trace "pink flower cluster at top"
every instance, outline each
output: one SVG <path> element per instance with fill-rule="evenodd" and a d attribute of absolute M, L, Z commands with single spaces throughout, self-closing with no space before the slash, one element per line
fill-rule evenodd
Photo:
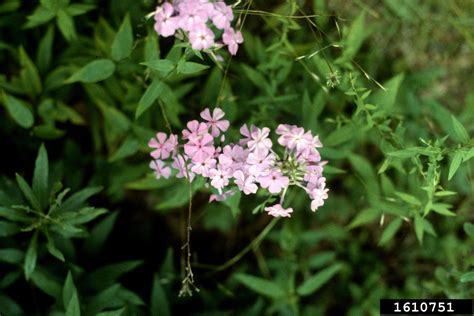
<path fill-rule="evenodd" d="M 245 125 L 239 130 L 243 137 L 238 144 L 220 144 L 224 140 L 223 133 L 229 128 L 229 121 L 223 119 L 225 113 L 220 108 L 215 108 L 212 113 L 208 108 L 201 112 L 202 122 L 194 120 L 187 123 L 187 128 L 182 131 L 183 145 L 179 145 L 178 136 L 159 133 L 149 141 L 149 147 L 153 148 L 151 155 L 154 159 L 150 164 L 157 178 L 169 178 L 171 174 L 171 168 L 177 169 L 177 178 L 187 177 L 191 181 L 198 175 L 207 179 L 210 186 L 217 190 L 218 194 L 213 194 L 209 200 L 222 201 L 239 190 L 247 195 L 256 193 L 259 187 L 274 195 L 280 195 L 280 203 L 264 209 L 271 215 L 277 217 L 290 217 L 294 209 L 283 207 L 284 198 L 289 186 L 296 186 L 301 188 L 307 193 L 311 200 L 311 210 L 314 211 L 324 204 L 327 197 L 326 180 L 322 174 L 325 163 L 321 158 L 317 148 L 323 147 L 318 137 L 300 127 L 290 125 L 280 124 L 275 132 L 279 135 L 278 144 L 284 148 L 283 153 L 280 157 L 273 149 L 273 141 L 269 138 L 271 129 Z M 165 159 L 171 159 L 171 163 L 165 163 Z"/>
<path fill-rule="evenodd" d="M 244 41 L 240 31 L 236 31 L 232 28 L 231 23 L 234 17 L 231 6 L 226 5 L 224 1 L 196 0 L 175 0 L 172 4 L 166 1 L 162 6 L 158 6 L 154 17 L 156 22 L 155 29 L 159 35 L 166 37 L 173 36 L 178 30 L 182 30 L 187 36 L 193 49 L 200 50 L 208 49 L 216 45 L 216 39 L 213 29 L 219 32 L 219 30 L 223 31 L 222 36 L 222 40 L 223 44 L 227 45 L 229 52 L 233 55 L 237 54 L 238 46 Z"/>

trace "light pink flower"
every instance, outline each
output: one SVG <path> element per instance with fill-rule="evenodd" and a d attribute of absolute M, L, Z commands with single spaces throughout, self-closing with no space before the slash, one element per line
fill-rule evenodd
<path fill-rule="evenodd" d="M 214 4 L 214 11 L 211 16 L 212 21 L 215 26 L 220 29 L 226 29 L 230 28 L 230 22 L 234 19 L 233 15 L 232 8 L 225 3 L 225 2 L 220 1 L 215 3 Z"/>
<path fill-rule="evenodd" d="M 272 146 L 272 141 L 268 138 L 270 131 L 270 129 L 266 127 L 262 128 L 263 129 L 257 128 L 251 132 L 250 136 L 250 140 L 248 141 L 247 145 L 250 151 L 253 151 L 257 149 L 270 149 Z"/>
<path fill-rule="evenodd" d="M 316 187 L 312 189 L 308 192 L 309 195 L 312 200 L 311 205 L 311 209 L 313 212 L 317 210 L 320 206 L 324 205 L 324 200 L 328 198 L 328 194 L 327 193 L 329 190 L 325 188 L 325 178 L 321 178 L 322 180 L 320 184 Z"/>
<path fill-rule="evenodd" d="M 168 141 L 167 143 L 167 135 L 164 133 L 160 132 L 156 134 L 156 138 L 153 138 L 149 140 L 148 146 L 152 148 L 155 148 L 155 150 L 151 152 L 151 156 L 155 159 L 166 159 L 170 156 L 170 152 L 173 150 Z"/>
<path fill-rule="evenodd" d="M 218 165 L 216 169 L 213 169 L 209 170 L 209 177 L 211 180 L 211 184 L 212 186 L 220 191 L 220 190 L 229 184 L 229 180 L 232 176 L 232 170 L 228 168 L 226 168 L 220 165 Z"/>
<path fill-rule="evenodd" d="M 289 183 L 289 178 L 285 176 L 283 176 L 281 172 L 277 170 L 273 169 L 268 174 L 261 176 L 260 175 L 257 179 L 260 184 L 263 188 L 267 188 L 270 193 L 275 194 L 280 193 L 284 188 L 288 187 Z"/>
<path fill-rule="evenodd" d="M 157 179 L 159 179 L 162 177 L 164 177 L 166 179 L 168 179 L 171 173 L 171 169 L 167 166 L 166 166 L 164 162 L 160 160 L 152 160 L 149 165 L 151 169 L 152 169 L 156 172 L 154 172 Z"/>
<path fill-rule="evenodd" d="M 247 195 L 256 193 L 258 189 L 257 185 L 255 183 L 255 178 L 251 175 L 246 175 L 240 170 L 238 170 L 233 173 L 233 177 L 235 178 L 235 182 L 240 190 L 244 192 Z"/>
<path fill-rule="evenodd" d="M 195 174 L 190 170 L 188 169 L 186 173 L 186 162 L 183 156 L 181 155 L 176 155 L 173 160 L 172 167 L 173 167 L 179 171 L 176 175 L 177 178 L 188 178 L 189 175 L 189 180 L 192 182 L 194 178 Z"/>
<path fill-rule="evenodd" d="M 183 129 L 182 133 L 182 137 L 183 139 L 187 139 L 191 136 L 201 136 L 207 133 L 209 129 L 207 124 L 198 122 L 197 120 L 193 120 L 187 123 L 187 128 L 189 129 Z"/>
<path fill-rule="evenodd" d="M 214 34 L 208 27 L 204 26 L 203 27 L 190 30 L 189 35 L 189 40 L 193 49 L 198 50 L 202 50 L 210 48 L 214 45 L 214 39 L 215 35 Z"/>
<path fill-rule="evenodd" d="M 178 150 L 178 144 L 179 146 L 178 140 L 178 136 L 174 134 L 171 134 L 166 142 L 169 150 L 170 150 L 173 156 L 173 158 L 176 154 Z"/>
<path fill-rule="evenodd" d="M 244 138 L 242 138 L 239 142 L 240 145 L 242 146 L 246 146 L 248 142 L 251 138 L 251 133 L 255 131 L 256 131 L 257 128 L 253 125 L 251 125 L 250 129 L 248 128 L 246 124 L 244 124 L 240 129 L 241 136 L 242 135 L 246 137 Z"/>
<path fill-rule="evenodd" d="M 248 154 L 248 150 L 245 149 L 238 145 L 228 145 L 223 148 L 223 152 L 219 156 L 219 164 L 223 165 L 233 169 L 233 170 L 237 170 L 242 168 L 247 158 Z"/>
<path fill-rule="evenodd" d="M 186 31 L 190 32 L 195 30 L 204 28 L 207 18 L 207 14 L 205 10 L 203 10 L 202 4 L 197 1 L 186 1 L 178 5 L 179 13 L 179 21 L 178 23 L 179 27 Z"/>
<path fill-rule="evenodd" d="M 213 157 L 209 157 L 199 162 L 195 162 L 191 168 L 191 171 L 197 174 L 199 174 L 205 177 L 209 177 L 209 171 L 210 169 L 214 169 L 216 166 L 216 159 L 212 158 Z"/>
<path fill-rule="evenodd" d="M 258 176 L 262 173 L 266 172 L 268 168 L 269 168 L 273 165 L 275 158 L 274 154 L 269 153 L 268 149 L 264 148 L 259 148 L 254 151 L 249 153 L 246 162 L 247 165 L 246 168 L 251 175 Z"/>
<path fill-rule="evenodd" d="M 265 211 L 268 212 L 269 215 L 276 217 L 291 217 L 291 213 L 293 212 L 293 209 L 291 208 L 284 209 L 280 204 L 277 204 L 270 207 L 265 207 Z"/>
<path fill-rule="evenodd" d="M 178 22 L 176 17 L 172 17 L 174 10 L 173 6 L 169 2 L 165 2 L 161 8 L 159 7 L 157 8 L 157 12 L 154 17 L 156 22 L 154 27 L 157 33 L 162 36 L 166 37 L 174 35 L 178 26 Z"/>
<path fill-rule="evenodd" d="M 184 151 L 192 160 L 195 163 L 201 162 L 210 157 L 214 154 L 215 150 L 213 143 L 213 137 L 209 134 L 205 134 L 202 136 L 192 136 L 188 138 L 188 142 L 184 146 Z"/>
<path fill-rule="evenodd" d="M 228 49 L 231 55 L 236 55 L 238 48 L 238 44 L 244 43 L 243 42 L 243 37 L 240 31 L 235 32 L 235 30 L 231 28 L 227 28 L 224 32 L 222 36 L 222 37 L 224 44 L 228 45 Z"/>
<path fill-rule="evenodd" d="M 207 107 L 200 115 L 202 118 L 208 122 L 207 124 L 211 130 L 211 134 L 213 137 L 217 137 L 220 135 L 220 131 L 224 132 L 228 129 L 229 125 L 229 121 L 227 120 L 221 120 L 225 115 L 225 113 L 219 108 L 215 108 L 211 117 L 210 111 Z"/>

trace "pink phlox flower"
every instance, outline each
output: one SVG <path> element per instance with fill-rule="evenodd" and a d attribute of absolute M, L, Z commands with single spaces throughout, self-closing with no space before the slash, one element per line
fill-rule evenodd
<path fill-rule="evenodd" d="M 240 138 L 239 144 L 242 146 L 246 146 L 248 142 L 251 138 L 251 133 L 257 129 L 254 125 L 251 125 L 250 130 L 246 124 L 244 124 L 240 129 L 241 136 L 242 135 L 246 137 L 241 139 Z"/>
<path fill-rule="evenodd" d="M 297 157 L 298 162 L 306 164 L 315 164 L 320 162 L 321 160 L 320 152 L 313 148 L 314 149 L 309 150 L 305 150 L 300 153 Z"/>
<path fill-rule="evenodd" d="M 243 37 L 240 31 L 236 31 L 232 28 L 226 28 L 222 36 L 222 37 L 224 44 L 228 45 L 228 49 L 230 54 L 235 56 L 238 50 L 238 45 L 242 43 L 243 43 Z"/>
<path fill-rule="evenodd" d="M 218 202 L 226 200 L 228 197 L 233 196 L 236 192 L 233 190 L 228 190 L 220 194 L 211 194 L 209 199 L 209 203 L 213 202 L 214 201 L 218 201 Z"/>
<path fill-rule="evenodd" d="M 212 21 L 215 26 L 220 29 L 225 29 L 230 28 L 230 22 L 232 21 L 234 17 L 233 15 L 232 8 L 222 1 L 219 1 L 214 3 L 214 11 L 211 16 Z"/>
<path fill-rule="evenodd" d="M 208 133 L 209 129 L 207 124 L 205 123 L 201 123 L 196 120 L 193 120 L 187 123 L 187 129 L 183 129 L 182 133 L 182 137 L 183 139 L 187 139 L 191 136 L 201 136 L 207 133 Z"/>
<path fill-rule="evenodd" d="M 252 131 L 250 135 L 250 139 L 247 144 L 248 147 L 250 151 L 253 151 L 257 149 L 270 149 L 272 146 L 272 142 L 268 137 L 270 132 L 270 128 L 265 127 L 261 129 L 260 128 L 256 128 L 256 130 Z"/>
<path fill-rule="evenodd" d="M 179 142 L 178 141 L 178 136 L 174 134 L 171 134 L 168 139 L 167 142 L 169 148 L 171 152 L 173 157 L 177 154 Z"/>
<path fill-rule="evenodd" d="M 188 169 L 186 173 L 186 162 L 185 158 L 181 155 L 176 155 L 173 160 L 172 167 L 178 170 L 178 172 L 176 175 L 177 178 L 188 178 L 189 175 L 189 180 L 192 182 L 194 178 L 195 174 L 190 170 Z"/>
<path fill-rule="evenodd" d="M 161 179 L 159 178 L 163 177 L 166 179 L 168 179 L 171 173 L 171 169 L 167 166 L 165 164 L 163 161 L 156 159 L 158 160 L 152 160 L 149 165 L 150 168 L 154 170 L 155 175 L 157 179 Z"/>
<path fill-rule="evenodd" d="M 166 37 L 174 35 L 178 26 L 178 22 L 177 17 L 172 17 L 174 10 L 173 6 L 169 3 L 165 2 L 161 8 L 159 7 L 157 8 L 157 12 L 154 17 L 156 22 L 154 27 L 157 33 L 162 36 Z"/>
<path fill-rule="evenodd" d="M 213 137 L 217 137 L 220 135 L 220 131 L 224 132 L 228 129 L 229 125 L 229 121 L 227 120 L 221 120 L 225 115 L 225 113 L 219 108 L 214 108 L 213 112 L 211 117 L 210 111 L 207 107 L 200 115 L 203 119 L 207 121 L 209 123 L 207 123 L 210 129 L 211 127 L 211 134 Z"/>
<path fill-rule="evenodd" d="M 189 156 L 194 163 L 200 162 L 210 157 L 214 154 L 215 150 L 213 144 L 214 138 L 209 134 L 207 133 L 201 136 L 190 136 L 188 139 L 188 143 L 185 144 L 184 147 L 185 154 Z"/>
<path fill-rule="evenodd" d="M 240 170 L 238 170 L 233 173 L 233 177 L 235 178 L 235 182 L 240 190 L 244 192 L 247 195 L 256 193 L 258 189 L 258 187 L 255 183 L 255 179 L 252 175 L 248 175 L 244 174 L 244 172 Z"/>
<path fill-rule="evenodd" d="M 219 164 L 218 163 L 217 168 L 209 170 L 209 177 L 211 180 L 211 185 L 215 188 L 219 190 L 220 193 L 222 189 L 223 188 L 225 187 L 229 184 L 229 180 L 232 176 L 232 170 L 223 166 Z"/>
<path fill-rule="evenodd" d="M 209 157 L 201 161 L 193 163 L 193 166 L 191 167 L 191 171 L 202 176 L 207 177 L 209 176 L 209 170 L 215 168 L 217 163 L 216 159 L 212 158 L 213 157 Z"/>
<path fill-rule="evenodd" d="M 280 204 L 277 204 L 269 207 L 265 207 L 265 211 L 268 212 L 269 215 L 276 217 L 291 217 L 291 213 L 293 212 L 293 209 L 291 208 L 284 209 Z"/>
<path fill-rule="evenodd" d="M 288 187 L 289 183 L 289 178 L 283 175 L 279 170 L 273 169 L 270 172 L 264 175 L 259 176 L 257 179 L 260 184 L 263 188 L 267 188 L 270 193 L 275 194 L 280 193 L 283 189 Z"/>
<path fill-rule="evenodd" d="M 226 145 L 223 149 L 222 154 L 219 155 L 219 163 L 235 170 L 241 169 L 244 165 L 246 161 L 248 154 L 248 150 L 245 149 L 238 145 Z"/>
<path fill-rule="evenodd" d="M 318 165 L 311 165 L 313 166 L 308 166 L 306 167 L 306 171 L 304 177 L 304 181 L 315 184 L 317 184 L 320 178 L 322 178 L 322 174 L 323 170 L 322 166 Z"/>
<path fill-rule="evenodd" d="M 170 156 L 170 152 L 174 149 L 170 146 L 170 144 L 167 140 L 167 135 L 164 133 L 160 132 L 156 134 L 156 139 L 155 137 L 149 140 L 148 146 L 156 149 L 149 154 L 155 159 L 166 159 Z"/>
<path fill-rule="evenodd" d="M 251 175 L 258 176 L 262 173 L 266 172 L 275 162 L 275 156 L 271 153 L 269 153 L 269 150 L 265 148 L 261 148 L 249 153 L 246 162 L 246 169 Z"/>
<path fill-rule="evenodd" d="M 214 38 L 215 36 L 213 32 L 208 27 L 204 25 L 203 27 L 197 28 L 193 28 L 189 33 L 189 40 L 193 49 L 198 50 L 202 50 L 210 48 L 214 45 Z"/>
<path fill-rule="evenodd" d="M 308 147 L 308 136 L 311 140 L 312 138 L 311 134 L 305 134 L 305 132 L 303 128 L 299 127 L 292 127 L 289 134 L 287 136 L 287 143 L 286 147 L 291 150 L 295 150 L 299 152 L 305 151 Z"/>
<path fill-rule="evenodd" d="M 190 32 L 198 29 L 204 29 L 207 18 L 207 11 L 203 8 L 202 4 L 197 1 L 187 1 L 185 2 L 179 3 L 178 7 L 179 15 L 179 19 L 178 26 L 184 30 Z"/>
<path fill-rule="evenodd" d="M 328 198 L 328 194 L 326 193 L 330 190 L 326 189 L 313 189 L 311 192 L 311 196 L 312 200 L 311 205 L 311 209 L 313 212 L 315 211 L 324 204 L 324 200 Z"/>

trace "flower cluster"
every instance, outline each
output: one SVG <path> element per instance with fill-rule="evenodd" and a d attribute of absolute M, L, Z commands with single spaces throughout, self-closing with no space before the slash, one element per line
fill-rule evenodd
<path fill-rule="evenodd" d="M 229 52 L 233 55 L 237 54 L 238 46 L 244 41 L 241 32 L 233 29 L 231 23 L 234 18 L 232 8 L 221 1 L 214 2 L 207 0 L 176 0 L 172 3 L 166 2 L 162 5 L 157 7 L 154 17 L 155 21 L 155 29 L 158 34 L 164 37 L 174 36 L 179 30 L 187 36 L 193 49 L 202 50 L 217 46 L 227 45 Z M 216 33 L 222 34 L 222 43 L 216 43 Z"/>
<path fill-rule="evenodd" d="M 241 127 L 240 132 L 243 137 L 237 144 L 231 143 L 224 145 L 224 132 L 229 128 L 229 122 L 223 119 L 225 113 L 217 107 L 212 113 L 208 108 L 201 112 L 202 122 L 194 120 L 187 123 L 187 128 L 183 130 L 181 138 L 185 144 L 179 145 L 178 136 L 159 133 L 149 141 L 149 147 L 155 149 L 150 153 L 154 160 L 149 165 L 154 171 L 157 178 L 169 178 L 171 174 L 171 167 L 177 170 L 176 177 L 181 178 L 188 178 L 190 182 L 198 175 L 207 179 L 207 183 L 219 193 L 211 195 L 210 201 L 222 201 L 239 190 L 247 195 L 255 194 L 259 188 L 266 189 L 270 194 L 281 196 L 278 204 L 264 208 L 270 215 L 277 217 L 290 217 L 293 209 L 283 207 L 285 195 L 289 186 L 296 186 L 301 188 L 307 193 L 311 200 L 311 210 L 314 211 L 324 204 L 327 197 L 326 180 L 323 176 L 323 167 L 326 162 L 322 161 L 318 150 L 322 145 L 318 137 L 300 127 L 290 125 L 280 124 L 276 130 L 279 145 L 283 147 L 281 155 L 273 150 L 273 143 L 270 137 L 270 129 L 266 127 L 261 128 L 245 125 Z M 168 164 L 164 161 L 168 159 L 172 159 Z"/>

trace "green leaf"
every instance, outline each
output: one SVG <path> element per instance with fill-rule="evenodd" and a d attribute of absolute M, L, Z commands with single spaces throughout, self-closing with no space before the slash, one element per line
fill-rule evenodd
<path fill-rule="evenodd" d="M 171 315 L 168 299 L 162 285 L 158 274 L 154 274 L 153 283 L 151 295 L 150 300 L 151 304 L 150 305 L 150 316 L 167 316 Z"/>
<path fill-rule="evenodd" d="M 418 240 L 421 245 L 423 241 L 424 231 L 424 227 L 423 223 L 424 219 L 420 216 L 417 213 L 414 218 L 414 223 L 415 233 Z"/>
<path fill-rule="evenodd" d="M 78 296 L 76 291 L 71 298 L 67 306 L 65 315 L 68 316 L 81 316 L 80 307 Z"/>
<path fill-rule="evenodd" d="M 34 121 L 34 117 L 31 110 L 28 106 L 24 104 L 24 102 L 18 99 L 3 92 L 3 102 L 7 110 L 14 121 L 19 125 L 24 128 L 29 128 L 33 126 Z"/>
<path fill-rule="evenodd" d="M 455 216 L 457 215 L 449 210 L 449 209 L 451 206 L 451 205 L 443 203 L 434 203 L 431 205 L 431 209 L 437 213 L 442 215 L 449 216 Z"/>
<path fill-rule="evenodd" d="M 31 277 L 32 282 L 36 287 L 40 289 L 45 293 L 53 297 L 59 301 L 61 300 L 62 286 L 57 277 L 57 276 L 38 266 L 33 273 Z"/>
<path fill-rule="evenodd" d="M 281 299 L 286 297 L 287 293 L 277 284 L 275 282 L 264 279 L 250 275 L 238 273 L 233 276 L 236 280 L 253 291 L 259 294 L 272 298 L 277 299 Z"/>
<path fill-rule="evenodd" d="M 39 94 L 42 89 L 41 81 L 39 76 L 38 71 L 35 65 L 31 60 L 23 48 L 24 47 L 19 47 L 19 56 L 20 62 L 22 69 L 20 73 L 21 81 L 23 85 L 24 90 L 30 94 L 34 96 Z"/>
<path fill-rule="evenodd" d="M 155 79 L 147 89 L 139 101 L 137 109 L 135 115 L 135 119 L 137 119 L 147 110 L 151 107 L 158 97 L 163 91 L 164 87 L 163 83 L 159 80 Z"/>
<path fill-rule="evenodd" d="M 19 209 L 13 208 L 4 207 L 0 206 L 0 217 L 6 218 L 7 219 L 11 221 L 18 222 L 27 223 L 31 222 L 31 218 L 26 215 L 23 210 Z"/>
<path fill-rule="evenodd" d="M 384 245 L 388 243 L 395 235 L 401 226 L 402 222 L 402 218 L 396 218 L 386 227 L 381 236 L 379 243 L 379 245 Z"/>
<path fill-rule="evenodd" d="M 474 282 L 474 271 L 472 271 L 467 273 L 466 273 L 461 276 L 460 281 L 461 283 Z"/>
<path fill-rule="evenodd" d="M 42 24 L 46 23 L 51 20 L 55 17 L 55 13 L 49 10 L 42 6 L 40 6 L 36 8 L 36 9 L 33 13 L 27 17 L 28 22 L 25 24 L 25 28 L 32 28 Z"/>
<path fill-rule="evenodd" d="M 84 248 L 85 252 L 86 252 L 92 256 L 98 253 L 103 247 L 114 226 L 118 213 L 119 212 L 114 212 L 101 219 L 90 231 L 90 233 L 86 240 L 85 239 Z"/>
<path fill-rule="evenodd" d="M 378 218 L 379 218 L 381 214 L 378 210 L 372 208 L 368 208 L 363 210 L 357 214 L 357 215 L 351 222 L 348 226 L 349 230 L 369 223 L 373 222 Z"/>
<path fill-rule="evenodd" d="M 109 159 L 109 162 L 114 162 L 120 160 L 121 160 L 134 154 L 139 150 L 140 144 L 136 138 L 132 135 L 129 135 L 122 144 Z"/>
<path fill-rule="evenodd" d="M 69 304 L 69 303 L 73 297 L 77 292 L 71 272 L 69 271 L 66 278 L 63 288 L 62 293 L 62 301 L 64 305 L 65 309 Z"/>
<path fill-rule="evenodd" d="M 417 206 L 421 206 L 421 203 L 419 199 L 412 195 L 406 193 L 400 192 L 395 192 L 395 193 L 400 199 L 409 204 L 415 205 Z"/>
<path fill-rule="evenodd" d="M 199 73 L 200 72 L 204 70 L 209 68 L 209 66 L 193 62 L 189 62 L 181 60 L 182 61 L 178 62 L 177 69 L 177 73 L 180 74 L 186 74 L 186 75 Z"/>
<path fill-rule="evenodd" d="M 343 41 L 344 47 L 343 54 L 340 61 L 345 62 L 350 61 L 356 54 L 362 45 L 364 41 L 370 33 L 370 29 L 365 25 L 365 13 L 363 10 L 352 23 L 348 29 L 347 35 L 345 37 Z"/>
<path fill-rule="evenodd" d="M 99 59 L 89 63 L 83 67 L 66 80 L 65 83 L 72 83 L 76 82 L 91 83 L 98 82 L 106 79 L 110 77 L 115 71 L 115 64 L 111 60 L 107 59 Z"/>
<path fill-rule="evenodd" d="M 54 212 L 56 213 L 60 213 L 76 211 L 81 208 L 87 200 L 87 199 L 101 191 L 103 189 L 100 187 L 89 187 L 77 192 L 65 200 L 64 203 L 59 206 Z"/>
<path fill-rule="evenodd" d="M 25 276 L 27 280 L 29 280 L 36 267 L 37 257 L 37 244 L 38 232 L 36 231 L 33 236 L 31 240 L 25 255 L 24 270 Z"/>
<path fill-rule="evenodd" d="M 0 237 L 7 237 L 13 235 L 14 235 L 20 231 L 20 227 L 18 225 L 8 222 L 4 221 L 0 221 Z"/>
<path fill-rule="evenodd" d="M 232 214 L 234 217 L 235 218 L 240 214 L 240 210 L 239 206 L 241 198 L 241 194 L 240 191 L 236 191 L 233 195 L 229 197 L 225 200 L 222 203 L 228 206 L 231 210 Z"/>
<path fill-rule="evenodd" d="M 329 281 L 329 280 L 341 270 L 342 266 L 341 264 L 337 264 L 326 268 L 309 278 L 300 285 L 297 289 L 297 293 L 302 296 L 310 295 L 316 291 Z"/>
<path fill-rule="evenodd" d="M 370 103 L 377 105 L 381 109 L 388 110 L 392 109 L 395 103 L 398 92 L 404 77 L 403 73 L 392 78 L 383 84 L 386 90 L 379 90 L 375 93 L 373 97 L 370 98 Z"/>
<path fill-rule="evenodd" d="M 451 120 L 453 128 L 453 132 L 450 136 L 456 141 L 465 144 L 469 142 L 469 136 L 466 130 L 462 124 L 457 120 L 455 116 L 451 115 Z"/>
<path fill-rule="evenodd" d="M 71 16 L 64 10 L 59 10 L 57 14 L 57 24 L 60 31 L 66 40 L 69 42 L 76 40 L 77 36 L 74 22 Z"/>
<path fill-rule="evenodd" d="M 252 83 L 263 91 L 268 95 L 272 95 L 273 91 L 271 86 L 266 79 L 261 73 L 250 67 L 245 64 L 242 64 L 242 69 L 244 73 Z"/>
<path fill-rule="evenodd" d="M 454 154 L 449 168 L 448 181 L 451 180 L 460 166 L 462 162 L 464 156 L 462 151 L 456 151 Z"/>
<path fill-rule="evenodd" d="M 146 66 L 150 68 L 164 73 L 168 73 L 175 69 L 176 66 L 174 62 L 166 59 L 156 59 L 158 60 L 154 60 L 147 62 L 139 63 Z"/>
<path fill-rule="evenodd" d="M 42 210 L 46 209 L 48 203 L 49 195 L 49 190 L 48 186 L 49 180 L 49 171 L 48 156 L 44 144 L 42 144 L 39 150 L 38 155 L 36 160 L 32 184 L 32 188 L 35 195 L 38 199 Z"/>
<path fill-rule="evenodd" d="M 34 193 L 31 188 L 21 175 L 17 174 L 16 173 L 16 177 L 17 183 L 20 189 L 27 200 L 33 208 L 34 209 L 38 211 L 41 211 L 41 206 L 37 197 Z"/>
<path fill-rule="evenodd" d="M 24 260 L 24 256 L 23 252 L 17 249 L 11 248 L 3 248 L 5 249 L 0 249 L 0 262 L 2 262 L 12 264 L 20 264 Z"/>
<path fill-rule="evenodd" d="M 65 262 L 65 260 L 64 256 L 61 251 L 56 248 L 54 242 L 53 238 L 51 237 L 49 233 L 46 233 L 47 241 L 46 247 L 49 253 L 53 256 L 60 260 L 60 261 Z"/>
<path fill-rule="evenodd" d="M 18 303 L 11 298 L 5 294 L 0 294 L 0 310 L 2 311 L 2 315 L 26 315 Z"/>
<path fill-rule="evenodd" d="M 126 261 L 103 266 L 92 272 L 87 276 L 85 281 L 90 287 L 95 289 L 99 289 L 110 286 L 115 283 L 120 276 L 136 268 L 141 265 L 144 261 L 138 260 L 136 261 Z"/>
<path fill-rule="evenodd" d="M 60 217 L 60 220 L 64 223 L 72 225 L 78 225 L 86 223 L 93 220 L 99 216 L 108 212 L 107 209 L 102 208 L 86 207 L 74 212 L 67 212 L 64 216 Z"/>
<path fill-rule="evenodd" d="M 71 16 L 76 16 L 84 14 L 96 8 L 96 6 L 91 4 L 84 4 L 78 3 L 74 3 L 70 5 L 65 9 L 67 13 Z"/>
<path fill-rule="evenodd" d="M 113 41 L 111 51 L 111 55 L 113 60 L 117 61 L 121 60 L 130 56 L 133 46 L 133 32 L 130 20 L 129 13 L 124 18 L 124 19 Z"/>
<path fill-rule="evenodd" d="M 470 223 L 464 223 L 463 228 L 465 232 L 469 237 L 474 239 L 474 224 Z"/>
<path fill-rule="evenodd" d="M 41 40 L 39 44 L 37 55 L 37 64 L 38 68 L 41 73 L 45 73 L 49 68 L 51 63 L 52 57 L 52 52 L 54 37 L 54 26 L 50 25 L 45 35 Z"/>
<path fill-rule="evenodd" d="M 349 124 L 347 124 L 337 129 L 326 137 L 323 142 L 325 146 L 330 146 L 330 147 L 339 145 L 353 139 L 355 131 L 353 125 Z"/>
<path fill-rule="evenodd" d="M 113 310 L 111 311 L 101 312 L 95 315 L 98 316 L 121 316 L 125 312 L 125 308 L 120 308 L 122 309 Z"/>

